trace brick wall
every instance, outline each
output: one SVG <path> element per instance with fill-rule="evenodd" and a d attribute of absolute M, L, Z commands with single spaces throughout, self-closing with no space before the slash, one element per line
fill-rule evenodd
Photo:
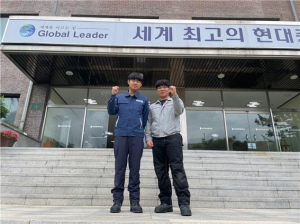
<path fill-rule="evenodd" d="M 1 54 L 1 75 L 0 79 L 1 83 L 1 90 L 0 92 L 6 94 L 20 94 L 19 104 L 18 109 L 16 114 L 15 123 L 18 126 L 20 123 L 21 118 L 26 97 L 29 81 L 26 76 L 24 76 L 22 72 L 15 67 L 6 56 L 2 53 Z"/>
<path fill-rule="evenodd" d="M 143 16 L 159 16 L 160 19 L 191 19 L 191 17 L 214 17 L 245 18 L 278 18 L 287 21 L 293 20 L 292 12 L 290 7 L 289 0 L 209 0 L 187 1 L 182 0 L 148 1 L 143 0 L 137 1 L 116 0 L 88 1 L 72 1 L 60 0 L 58 5 L 57 16 L 70 16 L 75 14 L 94 15 Z M 296 5 L 300 5 L 298 1 Z"/>
<path fill-rule="evenodd" d="M 1 51 L 0 59 L 1 67 L 1 78 L 0 76 L 1 84 L 1 93 L 20 94 L 19 104 L 15 120 L 15 125 L 19 126 L 21 119 L 26 98 L 29 83 L 29 79 L 7 58 Z M 42 0 L 33 1 L 15 0 L 4 0 L 6 1 L 1 1 L 1 5 L 0 9 L 2 14 L 17 14 L 21 15 L 32 14 L 36 14 L 42 16 L 51 16 L 53 7 L 53 0 L 48 1 Z M 31 136 L 36 137 L 39 135 L 39 129 L 38 129 L 41 124 L 36 124 L 37 121 L 41 120 L 41 115 L 37 115 L 38 117 L 27 117 L 25 126 L 27 130 L 23 130 Z M 31 112 L 29 107 L 28 114 L 32 113 Z M 34 127 L 38 125 L 38 128 Z"/>
<path fill-rule="evenodd" d="M 4 14 L 37 14 L 40 16 L 51 16 L 53 8 L 54 2 L 53 0 L 1 0 L 1 3 L 0 12 Z"/>
<path fill-rule="evenodd" d="M 50 85 L 34 85 L 33 88 L 31 97 L 28 110 L 27 112 L 26 123 L 25 121 L 24 131 L 29 134 L 30 132 L 30 136 L 34 137 L 35 138 L 39 138 L 42 130 L 42 127 L 46 105 L 48 97 Z M 42 106 L 43 105 L 41 110 L 31 110 L 30 105 L 33 103 L 42 103 Z"/>

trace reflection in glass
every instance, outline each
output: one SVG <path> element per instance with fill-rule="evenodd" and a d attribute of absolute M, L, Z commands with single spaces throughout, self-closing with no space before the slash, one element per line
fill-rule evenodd
<path fill-rule="evenodd" d="M 81 148 L 81 140 L 83 123 L 84 113 L 84 109 L 76 108 L 48 108 L 48 111 L 46 120 L 44 133 L 42 141 L 42 146 L 45 147 L 71 148 Z"/>
<path fill-rule="evenodd" d="M 87 111 L 84 137 L 83 144 L 83 148 L 106 148 L 107 146 L 107 138 L 109 135 L 113 135 L 113 133 L 109 132 L 108 131 L 108 124 L 109 116 L 106 110 L 89 110 Z"/>
<path fill-rule="evenodd" d="M 188 107 L 195 107 L 199 106 L 199 108 L 210 107 L 221 107 L 221 92 L 219 91 L 200 91 L 190 90 L 185 92 L 185 101 L 186 99 L 185 106 Z"/>
<path fill-rule="evenodd" d="M 87 95 L 88 91 L 87 89 L 73 88 L 52 88 L 51 90 L 50 99 L 48 103 L 48 105 L 84 105 L 86 104 L 84 99 L 87 99 Z"/>
<path fill-rule="evenodd" d="M 273 112 L 274 119 L 276 132 L 278 137 L 280 146 L 282 151 L 285 152 L 299 152 L 300 150 L 300 113 L 298 112 Z"/>
<path fill-rule="evenodd" d="M 88 99 L 92 100 L 97 104 L 91 105 L 91 104 L 88 106 L 97 106 L 102 105 L 106 106 L 107 105 L 107 101 L 110 99 L 111 93 L 111 88 L 105 88 L 107 89 L 102 88 L 100 89 L 90 89 L 89 91 L 89 95 Z M 121 93 L 124 91 L 120 90 L 119 89 L 119 93 Z"/>
<path fill-rule="evenodd" d="M 19 98 L 15 97 L 17 98 L 9 97 L 5 97 L 4 100 L 4 104 L 6 108 L 7 108 L 9 112 L 6 116 L 6 118 L 1 118 L 1 120 L 7 122 L 5 123 L 14 124 L 15 119 L 18 107 L 19 102 Z"/>
<path fill-rule="evenodd" d="M 291 92 L 293 91 L 288 92 L 284 92 L 280 91 L 281 92 L 276 92 L 270 91 L 269 93 L 271 108 L 274 109 L 300 109 L 300 93 L 298 92 Z"/>
<path fill-rule="evenodd" d="M 229 150 L 234 151 L 276 151 L 276 148 L 272 126 L 272 122 L 269 113 L 250 113 L 226 113 L 226 117 L 228 136 L 229 146 Z"/>
<path fill-rule="evenodd" d="M 0 31 L 0 42 L 2 40 L 6 26 L 8 19 L 8 17 L 0 17 L 1 22 Z"/>
<path fill-rule="evenodd" d="M 95 89 L 91 88 L 90 90 L 89 88 L 89 93 L 88 100 L 94 103 L 89 103 L 89 108 L 95 108 L 99 106 L 105 106 L 106 108 L 107 103 L 111 96 L 111 88 L 99 88 Z M 128 90 L 128 88 L 120 87 L 118 93 L 119 94 L 121 94 Z"/>
<path fill-rule="evenodd" d="M 186 110 L 187 118 L 187 125 L 188 145 L 188 149 L 214 150 L 226 150 L 226 141 L 222 111 L 200 111 Z"/>

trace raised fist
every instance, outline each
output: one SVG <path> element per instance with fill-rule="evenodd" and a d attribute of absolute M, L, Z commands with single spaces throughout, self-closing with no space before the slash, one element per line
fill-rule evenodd
<path fill-rule="evenodd" d="M 169 89 L 172 95 L 175 96 L 177 95 L 176 88 L 175 86 L 170 86 Z"/>
<path fill-rule="evenodd" d="M 113 86 L 112 89 L 112 95 L 116 95 L 118 93 L 119 87 L 120 86 Z"/>

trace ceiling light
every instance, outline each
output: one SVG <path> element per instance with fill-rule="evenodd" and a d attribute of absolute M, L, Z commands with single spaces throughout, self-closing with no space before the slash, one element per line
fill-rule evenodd
<path fill-rule="evenodd" d="M 296 75 L 291 75 L 290 78 L 292 80 L 294 80 L 298 78 L 298 75 L 294 74 Z"/>
<path fill-rule="evenodd" d="M 71 71 L 66 71 L 66 73 L 65 74 L 69 76 L 72 76 L 73 74 L 73 72 Z"/>
<path fill-rule="evenodd" d="M 202 106 L 206 103 L 205 102 L 199 101 L 194 101 L 192 104 L 192 105 L 197 106 Z"/>
<path fill-rule="evenodd" d="M 250 102 L 246 105 L 249 107 L 256 107 L 260 105 L 260 103 L 258 102 Z"/>
<path fill-rule="evenodd" d="M 221 73 L 218 75 L 219 80 L 220 79 L 221 79 L 225 77 L 225 74 Z"/>

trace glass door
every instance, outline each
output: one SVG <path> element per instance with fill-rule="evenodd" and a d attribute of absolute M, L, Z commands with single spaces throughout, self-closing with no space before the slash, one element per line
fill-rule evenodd
<path fill-rule="evenodd" d="M 108 126 L 109 116 L 106 109 L 87 109 L 86 117 L 84 134 L 83 141 L 83 148 L 107 148 L 107 142 L 108 136 L 113 135 L 113 133 L 108 131 Z"/>
<path fill-rule="evenodd" d="M 191 110 L 187 110 L 186 114 L 187 118 L 187 127 L 188 145 L 188 149 L 197 150 L 195 149 L 204 150 L 226 150 L 226 139 L 222 111 L 207 111 Z"/>
<path fill-rule="evenodd" d="M 46 147 L 69 148 L 80 148 L 81 146 L 82 127 L 83 127 L 84 114 L 85 108 L 53 108 L 49 107 L 48 109 L 44 132 L 42 142 L 42 147 Z"/>
<path fill-rule="evenodd" d="M 275 125 L 275 127 L 277 134 L 281 150 L 281 151 L 286 152 L 299 152 L 300 150 L 300 113 L 298 112 L 278 111 L 274 111 L 273 113 Z"/>
<path fill-rule="evenodd" d="M 226 111 L 226 119 L 228 136 L 229 146 L 229 150 L 234 151 L 277 151 L 275 143 L 274 133 L 272 127 L 272 123 L 271 119 L 270 114 L 266 112 L 244 111 L 245 112 L 239 111 Z"/>

